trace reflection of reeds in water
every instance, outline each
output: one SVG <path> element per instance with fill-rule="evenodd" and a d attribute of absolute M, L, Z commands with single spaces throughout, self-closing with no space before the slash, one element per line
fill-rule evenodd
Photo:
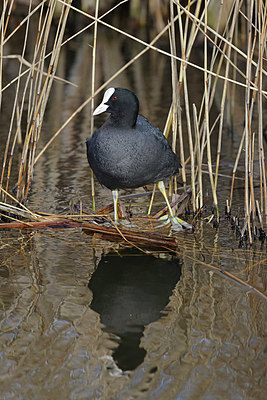
<path fill-rule="evenodd" d="M 234 92 L 234 87 L 245 87 L 244 107 L 245 125 L 234 165 L 228 211 L 230 211 L 234 200 L 234 188 L 237 169 L 240 164 L 243 147 L 245 151 L 244 185 L 245 191 L 244 208 L 248 226 L 254 226 L 257 213 L 262 219 L 267 213 L 266 171 L 263 144 L 263 102 L 267 94 L 264 90 L 263 79 L 266 75 L 263 64 L 266 57 L 266 21 L 267 5 L 263 2 L 251 1 L 247 7 L 241 0 L 230 0 L 220 4 L 212 15 L 214 1 L 200 0 L 185 2 L 170 0 L 168 4 L 170 11 L 170 22 L 163 27 L 161 22 L 156 26 L 161 26 L 160 32 L 148 43 L 106 22 L 99 14 L 97 1 L 92 15 L 73 6 L 71 0 L 51 0 L 48 5 L 46 1 L 39 1 L 37 6 L 29 2 L 27 14 L 23 21 L 9 33 L 8 29 L 13 13 L 12 8 L 7 1 L 3 2 L 1 19 L 0 60 L 0 101 L 9 84 L 4 88 L 1 80 L 5 47 L 18 30 L 24 27 L 24 43 L 22 52 L 18 59 L 19 67 L 17 76 L 10 84 L 16 85 L 15 96 L 3 158 L 0 186 L 8 192 L 14 156 L 22 140 L 22 150 L 17 177 L 16 198 L 21 201 L 27 198 L 34 171 L 34 165 L 67 124 L 90 102 L 92 115 L 94 97 L 147 51 L 156 51 L 170 58 L 172 73 L 173 100 L 166 130 L 172 125 L 173 139 L 172 145 L 175 150 L 179 143 L 179 156 L 182 166 L 182 180 L 185 190 L 188 183 L 186 177 L 186 164 L 190 165 L 190 184 L 192 192 L 192 207 L 195 213 L 204 205 L 203 184 L 203 160 L 207 160 L 209 179 L 215 213 L 215 218 L 219 219 L 219 207 L 217 195 L 220 185 L 220 163 L 225 123 L 227 117 L 226 105 L 234 101 L 229 96 L 230 91 Z M 51 88 L 56 76 L 56 70 L 62 45 L 88 29 L 94 25 L 94 35 L 92 55 L 91 94 L 63 124 L 45 145 L 37 150 L 37 145 L 42 133 L 42 126 Z M 97 34 L 98 23 L 120 35 L 135 41 L 145 47 L 121 68 L 116 71 L 103 85 L 97 87 L 95 77 Z M 196 68 L 203 72 L 203 85 L 202 102 L 198 110 L 188 90 L 189 69 Z M 89 24 L 63 43 L 67 19 L 70 12 L 82 15 L 88 19 Z M 30 62 L 25 60 L 26 49 L 29 43 L 29 32 L 33 19 L 38 15 L 35 43 Z M 204 48 L 202 65 L 191 62 L 196 42 L 202 38 Z M 163 50 L 156 46 L 157 40 L 166 33 L 170 35 L 170 52 Z M 211 113 L 216 95 L 221 89 L 219 113 L 215 119 L 211 121 Z M 126 1 L 122 1 L 104 14 L 116 15 Z M 26 102 L 28 102 L 26 133 L 22 128 L 22 120 Z M 164 21 L 163 15 L 159 18 L 160 8 L 155 6 L 152 11 L 156 21 Z M 254 179 L 256 171 L 259 175 L 260 191 L 255 191 Z M 212 153 L 215 133 L 217 133 L 216 155 Z M 51 29 L 57 12 L 57 27 Z M 185 119 L 187 134 L 183 131 L 182 119 Z M 186 135 L 189 148 L 183 146 Z M 248 230 L 250 242 L 252 241 L 250 228 Z M 245 60 L 246 68 L 239 67 Z M 91 131 L 93 131 L 93 118 L 91 118 Z M 137 10 L 132 1 L 132 10 Z M 234 108 L 230 117 L 234 119 Z M 184 113 L 180 107 L 184 103 Z M 146 11 L 149 18 L 149 6 Z M 243 31 L 247 31 L 245 40 Z M 7 195 L 2 190 L 3 198 Z M 212 28 L 208 22 L 212 20 Z M 178 48 L 182 56 L 178 56 Z M 218 87 L 222 81 L 222 89 Z"/>

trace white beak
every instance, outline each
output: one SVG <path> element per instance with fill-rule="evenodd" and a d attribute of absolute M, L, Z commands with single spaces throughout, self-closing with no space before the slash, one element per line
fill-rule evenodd
<path fill-rule="evenodd" d="M 98 115 L 106 111 L 108 111 L 107 110 L 109 106 L 106 104 L 115 91 L 115 88 L 108 88 L 105 93 L 102 101 L 100 105 L 94 110 L 93 115 Z"/>
<path fill-rule="evenodd" d="M 108 109 L 108 105 L 107 105 L 102 102 L 94 111 L 93 113 L 94 117 L 96 115 L 98 115 L 104 112 Z"/>

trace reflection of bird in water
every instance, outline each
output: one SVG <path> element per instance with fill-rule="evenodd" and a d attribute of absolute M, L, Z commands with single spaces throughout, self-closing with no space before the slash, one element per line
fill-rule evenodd
<path fill-rule="evenodd" d="M 113 253 L 103 257 L 100 262 L 90 281 L 88 287 L 93 291 L 93 300 L 91 304 L 91 308 L 100 314 L 101 321 L 105 326 L 104 331 L 112 333 L 120 337 L 118 340 L 119 345 L 114 352 L 113 357 L 119 368 L 125 371 L 134 369 L 143 362 L 146 352 L 144 349 L 139 346 L 145 325 L 157 320 L 163 315 L 162 312 L 168 303 L 173 290 L 181 274 L 181 267 L 177 259 L 170 260 L 157 258 L 151 255 L 145 255 L 136 251 L 128 251 L 122 257 L 118 256 Z"/>
<path fill-rule="evenodd" d="M 168 207 L 171 221 L 173 228 L 177 230 L 181 230 L 183 226 L 187 228 L 191 228 L 191 226 L 177 217 L 175 217 L 168 200 L 163 180 L 175 175 L 178 171 L 180 166 L 178 160 L 161 131 L 153 125 L 145 118 L 139 114 L 139 103 L 138 99 L 134 93 L 126 89 L 118 88 L 109 88 L 105 93 L 102 102 L 95 110 L 93 115 L 97 115 L 106 112 L 111 114 L 107 121 L 86 141 L 88 161 L 99 182 L 106 187 L 112 190 L 114 205 L 114 212 L 115 222 L 118 222 L 117 210 L 118 194 L 118 189 L 124 189 L 137 188 L 152 183 L 158 183 L 158 186 L 164 197 Z"/>

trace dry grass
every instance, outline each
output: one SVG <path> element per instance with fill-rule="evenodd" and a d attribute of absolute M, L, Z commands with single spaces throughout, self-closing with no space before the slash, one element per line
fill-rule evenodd
<path fill-rule="evenodd" d="M 224 126 L 226 118 L 226 103 L 233 101 L 228 97 L 233 95 L 237 86 L 245 88 L 244 107 L 245 125 L 234 164 L 231 189 L 227 200 L 229 214 L 234 200 L 234 191 L 237 169 L 240 163 L 242 151 L 245 148 L 244 181 L 245 188 L 244 209 L 247 227 L 255 226 L 257 214 L 261 225 L 266 220 L 267 207 L 266 166 L 263 141 L 263 104 L 267 95 L 263 82 L 267 72 L 264 68 L 267 56 L 266 45 L 267 3 L 260 1 L 251 1 L 248 8 L 242 0 L 228 0 L 229 7 L 227 12 L 221 3 L 215 14 L 216 18 L 211 27 L 212 0 L 192 0 L 186 5 L 178 0 L 165 1 L 169 8 L 170 21 L 163 26 L 164 16 L 159 17 L 160 10 L 152 10 L 161 31 L 149 43 L 103 20 L 107 14 L 116 14 L 127 0 L 120 2 L 117 6 L 102 14 L 97 0 L 93 14 L 73 7 L 71 0 L 61 0 L 39 1 L 37 6 L 30 1 L 26 2 L 27 6 L 27 14 L 15 28 L 8 29 L 13 16 L 13 2 L 4 0 L 0 22 L 0 106 L 3 93 L 10 85 L 15 85 L 15 96 L 3 155 L 0 185 L 3 201 L 8 202 L 7 194 L 10 190 L 11 171 L 16 177 L 16 201 L 23 202 L 27 199 L 36 163 L 66 126 L 87 104 L 91 103 L 91 132 L 94 128 L 92 113 L 94 106 L 94 97 L 137 60 L 147 51 L 157 51 L 170 59 L 172 71 L 172 83 L 173 97 L 165 133 L 172 127 L 172 145 L 175 150 L 179 147 L 179 156 L 182 167 L 182 180 L 185 191 L 189 183 L 192 191 L 192 208 L 196 214 L 203 205 L 203 159 L 207 160 L 210 190 L 212 194 L 212 201 L 216 211 L 214 218 L 219 219 L 219 207 L 217 194 L 220 189 L 220 164 L 222 143 L 224 139 Z M 52 85 L 57 78 L 56 73 L 61 48 L 89 28 L 94 33 L 91 78 L 91 94 L 66 120 L 41 149 L 38 145 L 42 132 L 42 127 Z M 132 59 L 115 73 L 101 87 L 96 87 L 96 50 L 98 43 L 97 28 L 100 23 L 107 31 L 112 30 L 142 45 L 143 49 Z M 192 100 L 188 88 L 188 66 L 202 71 L 203 77 L 202 106 L 198 109 Z M 64 42 L 64 36 L 70 11 L 87 18 L 88 24 Z M 17 57 L 19 65 L 17 77 L 3 87 L 2 79 L 4 55 L 8 57 Z M 7 54 L 5 50 L 11 39 L 22 31 L 24 28 L 24 44 L 20 55 Z M 35 17 L 39 20 L 31 60 L 25 60 L 25 50 L 29 42 L 29 30 Z M 210 121 L 210 114 L 218 88 L 218 82 L 222 82 L 222 92 L 219 112 L 215 121 Z M 203 37 L 203 64 L 192 62 L 196 41 Z M 164 35 L 169 35 L 170 52 L 157 47 L 157 41 Z M 22 144 L 22 150 L 18 171 L 13 171 L 14 155 Z M 22 116 L 27 101 L 27 127 L 22 139 Z M 259 171 L 260 191 L 255 191 L 255 170 Z M 52 24 L 55 17 L 57 21 L 56 33 L 51 40 Z M 217 140 L 216 153 L 211 145 L 211 138 L 216 134 Z M 186 163 L 190 164 L 190 182 L 186 181 Z M 184 148 L 184 139 L 188 135 L 189 151 Z M 183 132 L 182 118 L 186 120 L 186 128 L 187 132 Z M 239 60 L 246 63 L 246 69 L 241 69 Z M 248 230 L 250 244 L 252 242 L 251 229 Z M 94 199 L 94 187 L 92 178 L 92 194 Z M 185 110 L 180 110 L 183 102 Z"/>

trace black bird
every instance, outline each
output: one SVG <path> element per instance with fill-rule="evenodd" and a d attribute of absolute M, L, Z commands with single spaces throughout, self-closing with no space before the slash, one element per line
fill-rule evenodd
<path fill-rule="evenodd" d="M 139 102 L 137 97 L 134 93 L 127 89 L 119 88 L 108 88 L 104 94 L 102 102 L 95 110 L 93 116 L 106 112 L 110 113 L 110 117 L 106 121 L 90 138 L 86 140 L 87 148 L 87 156 L 89 164 L 99 182 L 112 191 L 114 204 L 114 218 L 116 223 L 118 222 L 117 209 L 118 193 L 118 189 L 124 189 L 137 188 L 152 183 L 157 183 L 160 190 L 164 197 L 168 207 L 172 224 L 176 229 L 180 230 L 182 225 L 187 228 L 192 227 L 175 216 L 170 206 L 167 196 L 163 180 L 172 176 L 178 172 L 180 165 L 176 156 L 172 150 L 162 132 L 139 113 Z"/>

